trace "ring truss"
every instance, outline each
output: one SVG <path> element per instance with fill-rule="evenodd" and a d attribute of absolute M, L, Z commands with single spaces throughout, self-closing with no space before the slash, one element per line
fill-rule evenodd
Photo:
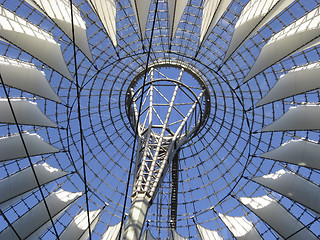
<path fill-rule="evenodd" d="M 111 239 L 126 229 L 135 189 L 135 175 L 138 171 L 143 134 L 137 134 L 141 122 L 149 120 L 148 109 L 168 117 L 168 110 L 143 107 L 143 103 L 151 102 L 151 88 L 160 88 L 157 100 L 166 102 L 166 108 L 177 111 L 172 123 L 178 121 L 179 112 L 186 111 L 182 116 L 186 117 L 192 103 L 198 110 L 190 129 L 195 131 L 189 136 L 187 131 L 180 136 L 181 143 L 172 153 L 156 190 L 141 227 L 145 239 L 279 239 L 316 239 L 320 238 L 319 173 L 319 126 L 320 109 L 319 80 L 320 0 L 219 0 L 152 0 L 143 1 L 57 0 L 0 0 L 0 72 L 1 76 L 0 101 L 0 190 L 3 195 L 0 199 L 0 239 L 67 239 L 74 238 Z M 172 136 L 177 129 L 160 117 L 154 126 L 156 139 L 164 132 Z M 170 107 L 178 90 L 186 95 L 177 96 L 178 106 Z M 193 99 L 186 110 L 182 107 L 188 97 Z M 207 93 L 199 99 L 202 90 Z M 138 110 L 131 111 L 132 106 Z"/>

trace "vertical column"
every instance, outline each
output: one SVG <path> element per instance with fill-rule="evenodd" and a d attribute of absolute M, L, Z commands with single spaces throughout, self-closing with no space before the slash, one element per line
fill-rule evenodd
<path fill-rule="evenodd" d="M 128 219 L 126 224 L 126 228 L 124 232 L 122 240 L 138 240 L 140 237 L 145 221 L 148 209 L 150 206 L 150 198 L 144 193 L 137 193 L 135 197 L 132 202 L 130 211 Z"/>

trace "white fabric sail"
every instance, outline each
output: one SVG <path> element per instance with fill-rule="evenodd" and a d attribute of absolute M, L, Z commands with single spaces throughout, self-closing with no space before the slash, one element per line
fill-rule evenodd
<path fill-rule="evenodd" d="M 13 227 L 18 234 L 21 239 L 37 239 L 43 232 L 51 223 L 49 216 L 45 207 L 44 201 L 41 201 L 34 207 L 29 210 L 29 211 L 12 223 Z M 46 202 L 50 210 L 51 216 L 55 219 L 73 202 L 79 198 L 82 194 L 81 192 L 73 193 L 65 191 L 61 189 L 46 196 Z M 9 239 L 14 240 L 19 239 L 11 227 L 6 227 L 0 234 L 0 239 Z"/>
<path fill-rule="evenodd" d="M 201 45 L 208 37 L 228 7 L 232 0 L 205 0 L 204 3 L 203 11 L 201 28 L 200 33 L 200 38 L 199 45 Z"/>
<path fill-rule="evenodd" d="M 149 229 L 147 229 L 144 233 L 141 238 L 141 240 L 155 240 L 155 239 L 152 235 Z"/>
<path fill-rule="evenodd" d="M 111 226 L 109 226 L 109 227 L 103 235 L 101 239 L 102 240 L 117 240 L 119 238 L 119 234 L 121 225 L 121 220 L 118 224 Z M 125 227 L 123 225 L 122 230 L 122 234 L 123 232 Z"/>
<path fill-rule="evenodd" d="M 73 219 L 59 237 L 60 240 L 67 240 L 74 239 L 83 240 L 88 239 L 89 235 L 88 222 L 88 215 L 87 211 L 82 211 L 82 212 L 75 216 Z M 89 212 L 90 226 L 91 231 L 94 229 L 96 224 L 97 224 L 101 211 L 102 210 L 97 210 Z"/>
<path fill-rule="evenodd" d="M 187 240 L 187 238 L 183 237 L 174 229 L 172 231 L 171 229 L 172 237 L 171 235 L 172 238 L 170 239 L 175 240 Z"/>
<path fill-rule="evenodd" d="M 72 81 L 73 79 L 68 69 L 63 57 L 59 44 L 55 41 L 51 35 L 40 28 L 34 25 L 20 17 L 14 13 L 0 6 L 0 37 L 9 42 L 15 45 L 44 63 L 65 77 Z"/>
<path fill-rule="evenodd" d="M 262 158 L 266 158 L 284 162 L 298 165 L 316 169 L 320 170 L 320 162 L 318 159 L 320 155 L 320 146 L 318 143 L 307 140 L 299 139 L 301 140 L 291 140 L 283 144 L 279 147 L 267 152 L 260 155 Z"/>
<path fill-rule="evenodd" d="M 240 201 L 245 205 L 265 222 L 273 229 L 283 238 L 288 238 L 289 236 L 291 240 L 302 240 L 300 239 L 309 240 L 316 240 L 317 238 L 308 228 L 304 228 L 304 225 L 298 220 L 289 212 L 276 201 L 267 196 L 263 196 L 261 197 L 251 198 L 241 197 Z M 296 232 L 293 236 L 290 235 Z"/>
<path fill-rule="evenodd" d="M 28 167 L 16 173 L 9 176 L 9 177 L 5 178 L 0 181 L 0 208 L 4 209 L 13 203 L 14 203 L 13 199 L 16 200 L 24 194 L 38 187 L 36 180 L 31 167 Z M 41 164 L 35 164 L 34 169 L 40 185 L 42 185 L 50 182 L 67 175 L 67 172 L 52 167 L 46 163 Z M 9 202 L 9 204 L 6 203 Z"/>
<path fill-rule="evenodd" d="M 257 59 L 247 75 L 243 81 L 246 82 L 253 77 L 280 60 L 297 52 L 305 50 L 316 45 L 320 43 L 320 7 L 318 7 L 301 18 L 297 20 L 273 36 L 268 42 L 262 49 Z"/>
<path fill-rule="evenodd" d="M 172 41 L 174 37 L 178 27 L 179 23 L 184 12 L 186 6 L 188 2 L 188 0 L 168 0 L 169 21 L 170 27 L 170 38 Z"/>
<path fill-rule="evenodd" d="M 114 0 L 91 0 L 90 2 L 97 15 L 98 15 L 108 35 L 112 42 L 115 47 L 117 46 L 116 29 L 116 5 Z"/>
<path fill-rule="evenodd" d="M 225 62 L 242 44 L 256 33 L 260 29 L 282 11 L 291 4 L 295 0 L 270 0 L 266 1 L 256 0 L 250 0 L 242 11 L 238 21 L 237 20 L 232 38 L 230 44 L 223 61 Z"/>
<path fill-rule="evenodd" d="M 46 15 L 55 22 L 60 29 L 72 40 L 73 38 L 72 28 L 71 9 L 69 0 L 26 0 L 27 2 L 38 10 Z M 73 18 L 75 38 L 75 43 L 80 50 L 87 56 L 90 61 L 93 61 L 87 38 L 86 29 L 86 25 L 84 21 L 81 16 L 80 11 L 73 5 L 72 12 L 73 10 Z"/>
<path fill-rule="evenodd" d="M 0 70 L 2 79 L 5 84 L 11 87 L 19 89 L 39 96 L 56 102 L 61 103 L 62 101 L 54 91 L 51 86 L 47 80 L 45 75 L 43 71 L 38 70 L 33 64 L 27 63 L 17 60 L 2 56 L 0 56 Z"/>
<path fill-rule="evenodd" d="M 57 127 L 57 124 L 52 121 L 40 110 L 35 102 L 31 102 L 25 99 L 10 99 L 11 104 L 18 123 L 28 125 L 44 126 L 51 127 Z M 5 123 L 12 124 L 16 124 L 8 101 L 6 98 L 0 98 L 0 111 L 1 113 L 0 118 L 0 122 Z"/>
<path fill-rule="evenodd" d="M 269 125 L 263 128 L 261 132 L 276 131 L 284 131 L 297 130 L 295 131 L 304 130 L 311 130 L 320 129 L 320 121 L 318 121 L 320 118 L 320 105 L 308 104 L 307 105 L 303 105 L 292 107 L 283 115 L 278 119 Z"/>
<path fill-rule="evenodd" d="M 320 188 L 315 184 L 307 180 L 292 172 L 286 171 L 282 169 L 274 173 L 262 176 L 262 177 L 253 178 L 253 182 L 254 181 L 281 194 L 297 202 L 318 213 L 320 213 Z"/>
<path fill-rule="evenodd" d="M 320 72 L 320 61 L 304 66 L 299 67 L 292 70 L 285 74 L 280 76 L 279 80 L 277 82 L 273 87 L 256 105 L 257 107 L 282 99 L 299 94 L 303 93 L 320 88 L 320 82 L 319 78 Z"/>
<path fill-rule="evenodd" d="M 234 217 L 226 215 L 219 213 L 219 216 L 224 223 L 237 240 L 262 240 L 262 239 L 260 235 L 257 231 L 253 224 L 244 217 Z"/>
<path fill-rule="evenodd" d="M 198 224 L 196 226 L 198 231 L 201 238 L 201 240 L 223 240 L 223 238 L 219 236 L 218 232 L 213 230 L 210 230 L 201 226 L 202 225 Z"/>
<path fill-rule="evenodd" d="M 143 39 L 145 38 L 147 21 L 148 19 L 149 12 L 151 1 L 152 0 L 146 0 L 142 1 L 138 0 L 131 0 L 131 5 L 134 11 L 136 18 L 137 23 L 141 34 L 141 38 Z"/>
<path fill-rule="evenodd" d="M 16 134 L 0 138 L 0 162 L 14 159 L 23 158 L 27 157 L 27 155 L 20 136 L 19 134 Z M 29 156 L 33 156 L 46 154 L 59 152 L 59 149 L 49 144 L 41 138 L 38 134 L 34 133 L 30 133 L 24 132 L 22 136 L 26 145 L 29 155 Z"/>

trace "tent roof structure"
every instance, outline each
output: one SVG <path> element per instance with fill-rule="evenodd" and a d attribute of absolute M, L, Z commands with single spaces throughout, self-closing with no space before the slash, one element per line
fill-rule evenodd
<path fill-rule="evenodd" d="M 114 240 L 126 234 L 131 210 L 137 206 L 132 204 L 143 195 L 147 201 L 135 210 L 143 212 L 138 233 L 142 239 L 199 239 L 203 240 L 212 239 L 320 239 L 320 171 L 319 157 L 320 149 L 320 79 L 320 0 L 129 0 L 0 0 L 0 189 L 5 192 L 0 199 L 0 238 L 21 239 L 67 239 L 73 236 L 77 239 L 95 239 Z M 151 185 L 151 193 L 142 189 Z"/>

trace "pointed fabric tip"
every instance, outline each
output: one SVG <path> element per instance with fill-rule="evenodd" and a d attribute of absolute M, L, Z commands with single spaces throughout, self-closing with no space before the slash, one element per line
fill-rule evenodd
<path fill-rule="evenodd" d="M 116 11 L 117 13 L 115 0 L 90 0 L 90 5 L 91 3 L 92 7 L 98 16 L 104 27 L 112 43 L 115 48 L 117 47 L 117 41 L 116 34 L 117 36 L 116 23 Z"/>
<path fill-rule="evenodd" d="M 146 29 L 147 22 L 150 9 L 151 0 L 146 0 L 142 1 L 138 0 L 131 0 L 131 5 L 134 11 L 136 18 L 137 23 L 140 31 L 142 41 L 143 40 L 145 39 Z"/>
<path fill-rule="evenodd" d="M 188 0 L 168 0 L 169 21 L 170 27 L 170 37 L 171 41 L 174 39 L 178 26 L 183 15 L 185 9 L 188 2 Z"/>
<path fill-rule="evenodd" d="M 200 32 L 200 36 L 199 45 L 203 45 L 201 44 L 207 39 L 214 28 L 224 13 L 227 9 L 232 0 L 208 0 L 204 2 L 204 3 L 201 28 Z"/>

